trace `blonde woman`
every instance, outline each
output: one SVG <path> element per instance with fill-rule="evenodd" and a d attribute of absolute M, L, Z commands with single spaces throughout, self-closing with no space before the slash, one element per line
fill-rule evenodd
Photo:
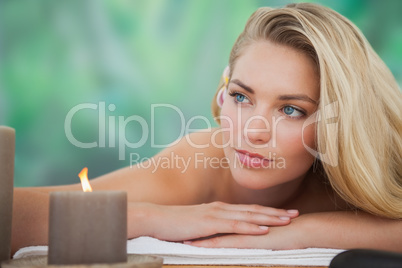
<path fill-rule="evenodd" d="M 127 190 L 129 202 L 128 218 L 128 239 L 144 235 L 170 241 L 182 241 L 196 246 L 283 249 L 318 247 L 350 249 L 358 247 L 402 251 L 402 203 L 401 160 L 402 102 L 401 93 L 392 75 L 357 28 L 348 20 L 330 9 L 314 4 L 293 4 L 280 9 L 260 8 L 250 17 L 244 30 L 234 44 L 227 68 L 212 104 L 213 113 L 220 125 L 219 129 L 210 129 L 185 136 L 174 146 L 167 148 L 150 160 L 149 164 L 124 168 L 91 181 L 94 190 L 111 189 Z M 30 245 L 47 244 L 48 193 L 52 191 L 80 189 L 79 184 L 70 186 L 16 189 L 13 234 L 13 250 Z M 169 168 L 158 168 L 155 163 L 169 160 Z M 187 165 L 174 165 L 173 159 L 179 159 Z"/>

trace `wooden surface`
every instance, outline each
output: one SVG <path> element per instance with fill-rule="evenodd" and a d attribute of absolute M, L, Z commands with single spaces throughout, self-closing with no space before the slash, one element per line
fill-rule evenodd
<path fill-rule="evenodd" d="M 5 262 L 1 262 L 1 268 L 162 268 L 163 259 L 160 257 L 145 255 L 132 254 L 128 254 L 126 263 L 102 264 L 79 264 L 71 265 L 73 264 L 63 265 L 47 265 L 47 256 L 32 256 L 19 259 L 10 260 Z"/>
<path fill-rule="evenodd" d="M 206 266 L 200 265 L 163 265 L 163 268 L 269 268 L 301 268 L 299 267 L 308 268 L 328 268 L 328 266 L 249 266 L 241 265 L 237 266 L 231 265 L 204 265 Z"/>
<path fill-rule="evenodd" d="M 266 266 L 262 267 L 260 266 L 244 266 L 222 265 L 221 266 L 215 265 L 204 265 L 206 266 L 198 265 L 163 265 L 163 268 L 269 268 L 298 268 L 302 267 L 307 268 L 329 268 L 326 266 Z M 5 268 L 32 267 L 30 268 L 45 267 L 58 267 L 56 266 L 47 266 L 47 262 L 46 258 L 40 257 L 36 258 L 30 258 L 15 260 L 13 260 L 7 263 L 3 263 L 2 267 Z M 160 263 L 158 266 L 158 262 L 154 263 L 151 262 L 151 264 L 147 263 L 141 264 L 133 267 L 138 268 L 156 268 L 160 267 Z M 69 266 L 68 268 L 104 268 L 108 265 L 101 265 L 98 267 L 87 265 L 77 265 L 73 266 Z M 108 268 L 130 268 L 133 266 L 125 265 L 127 266 L 118 265 L 114 267 L 113 266 L 106 267 Z"/>
<path fill-rule="evenodd" d="M 90 265 L 50 266 L 47 265 L 47 258 L 44 256 L 37 256 L 14 260 L 9 261 L 2 264 L 2 268 L 17 268 L 21 267 L 28 268 L 26 267 L 35 268 L 42 268 L 46 267 L 53 268 L 161 268 L 162 259 L 157 257 L 147 256 L 144 257 L 132 255 L 133 256 L 129 256 L 128 264 L 119 264 L 109 265 L 105 264 L 97 265 Z M 233 265 L 163 265 L 162 268 L 298 268 L 302 267 L 307 268 L 329 268 L 326 266 L 251 266 L 241 265 L 237 266 Z M 148 259 L 153 258 L 155 259 Z"/>

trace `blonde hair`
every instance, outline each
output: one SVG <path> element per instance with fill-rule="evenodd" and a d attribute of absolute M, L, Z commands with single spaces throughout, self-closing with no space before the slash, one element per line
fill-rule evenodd
<path fill-rule="evenodd" d="M 400 90 L 392 74 L 370 45 L 358 28 L 346 18 L 331 9 L 316 4 L 300 3 L 276 9 L 266 7 L 260 8 L 249 18 L 244 30 L 235 42 L 229 58 L 230 78 L 237 60 L 247 46 L 259 40 L 266 40 L 294 48 L 310 56 L 316 64 L 320 77 L 320 96 L 318 112 L 320 118 L 326 118 L 325 107 L 330 104 L 336 103 L 339 112 L 336 131 L 327 127 L 327 120 L 318 120 L 316 138 L 318 152 L 325 152 L 327 159 L 339 159 L 337 166 L 321 161 L 325 173 L 334 190 L 348 203 L 371 214 L 396 219 L 402 219 L 402 137 L 402 100 Z M 216 104 L 216 94 L 211 106 L 214 117 L 220 116 L 220 109 Z M 223 80 L 217 88 L 222 88 Z"/>

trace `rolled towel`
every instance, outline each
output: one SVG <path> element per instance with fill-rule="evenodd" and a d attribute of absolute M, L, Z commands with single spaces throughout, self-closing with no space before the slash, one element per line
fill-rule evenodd
<path fill-rule="evenodd" d="M 312 248 L 292 250 L 276 250 L 254 249 L 222 248 L 202 248 L 175 242 L 168 242 L 149 237 L 140 237 L 127 241 L 127 250 L 128 254 L 143 254 L 160 256 L 164 258 L 164 264 L 177 265 L 236 265 L 259 266 L 286 265 L 291 266 L 328 266 L 334 256 L 344 251 L 339 249 Z M 24 247 L 15 253 L 14 258 L 21 258 L 36 255 L 47 255 L 47 246 Z"/>

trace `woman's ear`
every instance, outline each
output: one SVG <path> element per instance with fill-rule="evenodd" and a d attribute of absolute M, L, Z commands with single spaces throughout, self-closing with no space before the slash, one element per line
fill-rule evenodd
<path fill-rule="evenodd" d="M 221 109 L 226 95 L 227 93 L 227 91 L 226 86 L 223 86 L 219 91 L 216 98 L 217 104 Z"/>

